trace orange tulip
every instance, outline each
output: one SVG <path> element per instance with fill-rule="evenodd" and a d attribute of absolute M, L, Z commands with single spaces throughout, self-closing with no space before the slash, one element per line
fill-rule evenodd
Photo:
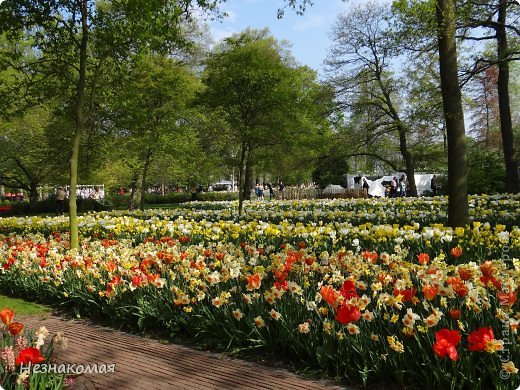
<path fill-rule="evenodd" d="M 463 280 L 461 278 L 454 276 L 449 276 L 448 278 L 447 276 L 446 283 L 449 285 L 454 285 L 463 283 Z"/>
<path fill-rule="evenodd" d="M 107 271 L 110 273 L 114 273 L 117 268 L 117 267 L 116 263 L 112 261 L 108 261 L 106 264 Z"/>
<path fill-rule="evenodd" d="M 491 277 L 483 276 L 479 278 L 481 279 L 479 280 L 486 286 L 484 287 L 492 289 L 501 290 L 502 289 L 502 285 L 495 277 Z"/>
<path fill-rule="evenodd" d="M 497 295 L 499 303 L 502 306 L 512 306 L 517 300 L 517 293 L 516 291 L 514 292 L 508 292 L 510 293 L 504 292 L 498 292 Z"/>
<path fill-rule="evenodd" d="M 428 263 L 430 259 L 428 254 L 424 253 L 420 253 L 417 257 L 420 264 L 424 265 Z"/>
<path fill-rule="evenodd" d="M 429 300 L 433 300 L 437 294 L 438 290 L 439 289 L 435 286 L 431 285 L 424 285 L 423 288 L 423 293 L 426 299 Z"/>
<path fill-rule="evenodd" d="M 338 304 L 337 300 L 340 294 L 333 287 L 329 286 L 322 286 L 320 290 L 320 293 L 324 301 L 328 303 L 331 306 L 335 308 Z"/>
<path fill-rule="evenodd" d="M 494 274 L 496 270 L 494 265 L 491 261 L 487 260 L 480 265 L 480 269 L 482 273 L 482 275 L 489 278 L 490 277 Z"/>
<path fill-rule="evenodd" d="M 461 297 L 465 297 L 468 293 L 468 287 L 463 283 L 459 283 L 457 284 L 453 284 L 452 287 L 457 296 Z"/>
<path fill-rule="evenodd" d="M 437 273 L 438 269 L 439 268 L 434 267 L 430 267 L 426 272 L 427 274 L 432 275 Z"/>
<path fill-rule="evenodd" d="M 252 275 L 248 275 L 247 278 L 248 283 L 246 287 L 246 289 L 250 291 L 256 289 L 260 288 L 261 283 L 261 279 L 259 274 L 256 274 Z"/>
<path fill-rule="evenodd" d="M 10 325 L 13 318 L 15 314 L 14 311 L 9 308 L 5 308 L 0 311 L 0 318 L 3 323 L 8 327 Z"/>
<path fill-rule="evenodd" d="M 362 255 L 364 259 L 369 261 L 372 263 L 376 263 L 378 258 L 378 256 L 377 252 L 364 251 L 363 253 L 362 251 Z"/>
<path fill-rule="evenodd" d="M 464 268 L 459 268 L 458 271 L 459 275 L 462 280 L 467 281 L 471 279 L 473 277 L 472 272 L 471 270 Z"/>
<path fill-rule="evenodd" d="M 451 256 L 457 258 L 461 256 L 462 254 L 462 248 L 458 247 L 452 247 L 450 251 Z"/>

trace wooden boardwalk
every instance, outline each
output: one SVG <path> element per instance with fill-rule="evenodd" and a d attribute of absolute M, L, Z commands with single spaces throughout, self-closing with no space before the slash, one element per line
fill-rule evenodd
<path fill-rule="evenodd" d="M 278 369 L 224 356 L 219 354 L 194 350 L 184 346 L 162 343 L 158 341 L 114 330 L 93 324 L 85 320 L 69 320 L 52 315 L 37 317 L 19 318 L 29 329 L 37 330 L 41 326 L 45 326 L 50 332 L 49 338 L 58 331 L 63 331 L 68 341 L 68 348 L 58 356 L 58 362 L 88 365 L 115 364 L 114 373 L 98 374 L 93 373 L 82 375 L 72 389 L 79 390 L 108 390 L 117 389 L 142 390 L 165 389 L 226 389 L 271 390 L 275 389 L 292 390 L 345 389 L 325 381 L 307 380 L 283 369 Z"/>

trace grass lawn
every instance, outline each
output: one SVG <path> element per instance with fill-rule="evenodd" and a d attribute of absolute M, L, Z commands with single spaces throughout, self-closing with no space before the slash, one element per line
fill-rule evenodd
<path fill-rule="evenodd" d="M 31 315 L 44 314 L 49 313 L 51 309 L 46 306 L 30 302 L 25 301 L 21 299 L 7 297 L 7 296 L 0 295 L 0 310 L 7 307 L 13 310 L 17 316 L 27 315 Z"/>

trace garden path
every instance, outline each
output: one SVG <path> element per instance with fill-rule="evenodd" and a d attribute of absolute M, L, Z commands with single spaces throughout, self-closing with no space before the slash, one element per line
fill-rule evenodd
<path fill-rule="evenodd" d="M 41 326 L 45 326 L 50 332 L 49 338 L 58 331 L 63 331 L 68 341 L 68 348 L 58 356 L 58 362 L 88 365 L 115 364 L 114 373 L 98 374 L 87 374 L 80 377 L 72 389 L 79 390 L 117 390 L 122 389 L 137 390 L 216 389 L 227 389 L 270 390 L 274 389 L 293 390 L 339 389 L 343 387 L 324 381 L 317 381 L 304 379 L 284 369 L 274 368 L 236 359 L 229 358 L 219 354 L 195 350 L 184 346 L 160 342 L 156 340 L 126 333 L 97 325 L 85 320 L 71 320 L 55 315 L 25 317 L 21 319 L 27 328 L 36 330 Z"/>

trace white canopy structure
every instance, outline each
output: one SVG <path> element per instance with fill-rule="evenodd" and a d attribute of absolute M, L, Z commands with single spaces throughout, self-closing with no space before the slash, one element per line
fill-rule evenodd
<path fill-rule="evenodd" d="M 324 194 L 331 194 L 344 192 L 344 188 L 340 185 L 329 184 L 323 191 Z"/>
<path fill-rule="evenodd" d="M 399 172 L 394 174 L 383 176 L 375 180 L 366 179 L 370 187 L 368 191 L 369 195 L 376 197 L 385 197 L 385 187 L 381 184 L 384 182 L 391 182 L 394 176 L 399 179 L 403 173 Z M 418 196 L 422 196 L 425 191 L 430 191 L 431 180 L 434 174 L 415 174 L 414 176 L 417 189 Z M 352 175 L 345 175 L 347 183 L 347 188 L 362 188 L 363 180 L 366 176 Z M 361 177 L 358 183 L 355 181 L 355 177 Z"/>

